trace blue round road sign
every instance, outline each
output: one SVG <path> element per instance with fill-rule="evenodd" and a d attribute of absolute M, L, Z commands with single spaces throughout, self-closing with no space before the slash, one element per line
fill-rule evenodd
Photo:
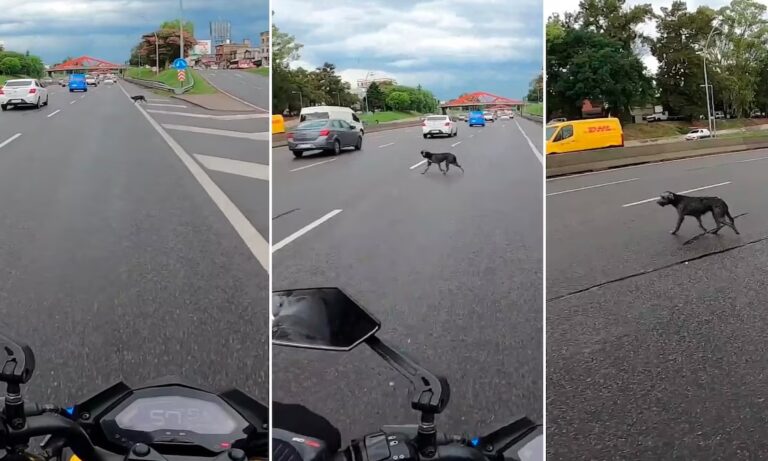
<path fill-rule="evenodd" d="M 179 70 L 183 70 L 187 68 L 188 66 L 186 60 L 179 58 L 178 58 L 174 60 L 173 64 L 172 64 L 175 69 Z"/>

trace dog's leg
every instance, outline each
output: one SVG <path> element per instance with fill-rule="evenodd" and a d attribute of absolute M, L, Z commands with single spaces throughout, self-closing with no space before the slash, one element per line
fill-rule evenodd
<path fill-rule="evenodd" d="M 432 163 L 432 162 L 428 160 L 427 162 L 427 166 L 423 172 L 420 174 L 425 174 L 430 167 Z"/>
<path fill-rule="evenodd" d="M 675 227 L 670 233 L 673 235 L 675 235 L 679 230 L 684 219 L 684 215 L 680 214 L 678 215 L 678 219 Z"/>
<path fill-rule="evenodd" d="M 459 168 L 462 172 L 463 175 L 464 171 L 463 168 L 457 163 L 454 163 L 455 166 Z"/>
<path fill-rule="evenodd" d="M 442 173 L 446 175 L 449 170 L 449 165 L 450 165 L 447 161 L 446 164 L 446 168 L 444 172 Z"/>
<path fill-rule="evenodd" d="M 438 165 L 438 167 L 443 174 L 447 173 L 445 171 L 445 169 L 444 171 L 441 165 L 441 163 L 437 163 Z"/>
<path fill-rule="evenodd" d="M 704 232 L 708 232 L 708 231 L 703 224 L 700 216 L 697 216 L 698 223 L 700 227 Z"/>

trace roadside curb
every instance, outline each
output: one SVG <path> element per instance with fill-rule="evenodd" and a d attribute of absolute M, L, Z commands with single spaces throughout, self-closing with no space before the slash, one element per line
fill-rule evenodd
<path fill-rule="evenodd" d="M 420 126 L 422 121 L 417 120 L 416 121 L 400 122 L 394 122 L 376 125 L 367 125 L 365 128 L 365 134 L 384 131 Z M 287 146 L 287 142 L 284 138 L 286 134 L 280 133 L 272 135 L 272 147 L 274 148 Z"/>
<path fill-rule="evenodd" d="M 550 167 L 553 155 L 546 156 L 547 163 L 546 178 L 552 178 L 582 173 L 602 171 L 624 167 L 693 158 L 760 150 L 768 148 L 768 140 L 759 143 L 717 147 L 702 149 L 663 153 L 659 154 L 603 160 L 564 166 Z M 580 153 L 554 154 L 554 156 L 572 156 Z"/>
<path fill-rule="evenodd" d="M 197 75 L 204 80 L 215 89 L 221 93 L 229 97 L 234 100 L 235 100 L 252 108 L 265 113 L 269 113 L 269 111 L 256 105 L 241 99 L 220 88 L 203 75 L 198 73 Z"/>
<path fill-rule="evenodd" d="M 534 122 L 539 124 L 543 124 L 543 117 L 526 114 L 521 114 L 522 117 L 526 119 Z"/>
<path fill-rule="evenodd" d="M 221 112 L 230 112 L 251 113 L 257 111 L 250 109 L 223 109 L 213 108 L 209 106 L 204 105 L 204 104 L 187 99 L 184 97 L 182 97 L 186 95 L 171 95 L 172 98 L 177 99 L 201 108 L 212 111 Z"/>

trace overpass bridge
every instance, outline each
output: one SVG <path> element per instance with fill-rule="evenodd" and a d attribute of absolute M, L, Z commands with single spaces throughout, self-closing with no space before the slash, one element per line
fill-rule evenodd
<path fill-rule="evenodd" d="M 81 56 L 56 65 L 46 70 L 49 75 L 56 73 L 64 73 L 68 74 L 75 73 L 114 73 L 119 72 L 125 69 L 126 65 L 117 64 L 88 56 Z"/>
<path fill-rule="evenodd" d="M 524 105 L 524 101 L 512 99 L 485 92 L 475 92 L 465 94 L 455 99 L 446 102 L 440 105 L 444 114 L 451 110 L 469 111 L 474 110 L 501 110 L 510 109 L 520 111 Z"/>

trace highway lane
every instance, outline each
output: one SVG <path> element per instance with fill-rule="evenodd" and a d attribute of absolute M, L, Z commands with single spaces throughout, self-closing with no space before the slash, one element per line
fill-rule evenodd
<path fill-rule="evenodd" d="M 3 329 L 29 341 L 37 354 L 38 371 L 28 392 L 33 399 L 66 403 L 122 378 L 134 384 L 164 375 L 181 375 L 206 386 L 219 387 L 236 385 L 266 402 L 268 398 L 268 319 L 252 312 L 267 310 L 268 276 L 235 229 L 163 137 L 118 86 L 103 85 L 82 94 L 51 86 L 50 106 L 41 110 L 8 111 L 0 114 L 0 142 L 22 134 L 0 148 L 0 310 Z M 167 136 L 189 153 L 226 157 L 230 151 L 242 154 L 247 148 L 229 136 L 210 135 L 207 143 L 199 133 L 166 129 Z M 142 109 L 201 114 L 198 108 L 158 106 L 150 104 L 179 104 L 122 82 L 129 94 L 146 94 L 150 101 Z M 146 113 L 160 126 L 171 123 L 196 127 L 221 121 L 179 115 Z M 267 157 L 266 143 L 251 142 L 254 159 Z M 225 192 L 227 177 L 213 178 Z M 194 160 L 212 177 L 219 173 Z M 241 119 L 229 129 L 248 129 Z M 254 205 L 254 212 L 266 213 L 266 209 Z"/>
<path fill-rule="evenodd" d="M 548 181 L 547 208 L 547 298 L 548 443 L 551 455 L 576 459 L 761 459 L 768 453 L 768 445 L 762 439 L 762 390 L 764 386 L 764 335 L 765 279 L 762 275 L 768 244 L 768 206 L 763 199 L 768 150 L 741 153 L 642 166 Z M 725 229 L 720 236 L 705 236 L 689 245 L 681 244 L 699 232 L 694 220 L 684 222 L 678 237 L 667 234 L 675 222 L 675 211 L 650 202 L 663 191 L 696 190 L 689 195 L 717 195 L 727 200 L 733 214 L 750 213 L 737 220 L 740 237 Z M 705 217 L 705 226 L 713 227 L 712 217 Z M 587 292 L 573 293 L 603 283 Z"/>
<path fill-rule="evenodd" d="M 523 412 L 541 421 L 542 375 L 542 241 L 541 164 L 513 121 L 471 129 L 461 124 L 457 138 L 422 139 L 420 126 L 366 134 L 363 151 L 347 151 L 337 157 L 322 154 L 296 159 L 284 148 L 274 149 L 273 260 L 273 289 L 307 286 L 341 286 L 382 320 L 381 337 L 434 371 L 446 375 L 452 385 L 452 402 L 438 420 L 438 428 L 451 432 L 488 430 Z M 276 400 L 302 403 L 338 424 L 346 441 L 382 425 L 418 421 L 407 400 L 407 383 L 376 356 L 364 347 L 344 355 L 277 348 L 273 348 L 273 395 Z M 445 177 L 434 166 L 424 176 L 420 149 L 455 152 L 467 173 L 452 169 Z M 335 210 L 343 210 L 286 244 L 287 238 Z"/>
<path fill-rule="evenodd" d="M 269 78 L 246 71 L 230 69 L 226 70 L 214 70 L 207 69 L 196 71 L 199 73 L 217 88 L 231 95 L 259 108 L 261 112 L 267 112 L 270 106 L 269 95 Z"/>

